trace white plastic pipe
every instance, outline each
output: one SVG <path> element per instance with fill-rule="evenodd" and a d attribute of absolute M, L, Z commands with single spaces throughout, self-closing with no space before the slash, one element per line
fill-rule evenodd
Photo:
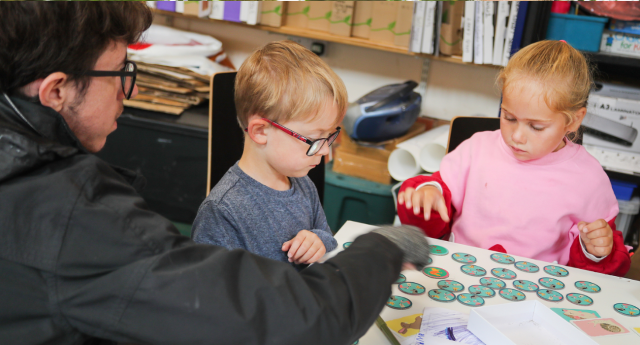
<path fill-rule="evenodd" d="M 449 134 L 448 129 L 446 132 L 435 138 L 432 142 L 428 143 L 421 149 L 420 153 L 419 162 L 422 169 L 428 172 L 432 173 L 440 170 L 440 164 L 442 160 L 445 155 L 448 142 Z"/>
<path fill-rule="evenodd" d="M 420 173 L 423 169 L 422 165 L 428 168 L 430 172 L 436 172 L 439 168 L 439 164 L 444 154 L 448 140 L 449 126 L 447 125 L 435 128 L 415 137 L 398 144 L 397 147 L 391 154 L 388 161 L 388 169 L 391 176 L 396 180 L 403 181 Z M 441 149 L 441 143 L 444 135 L 444 148 Z M 425 148 L 424 158 L 422 151 Z M 434 166 L 437 169 L 433 170 Z"/>

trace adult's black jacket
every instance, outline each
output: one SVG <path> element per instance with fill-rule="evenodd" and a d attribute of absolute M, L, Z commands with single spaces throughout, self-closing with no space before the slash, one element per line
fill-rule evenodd
<path fill-rule="evenodd" d="M 138 180 L 134 174 L 110 166 L 85 150 L 56 111 L 15 98 L 10 98 L 18 111 L 0 93 L 0 344 L 84 344 L 98 339 L 153 344 L 348 344 L 364 334 L 381 310 L 391 291 L 390 286 L 399 273 L 402 259 L 401 251 L 383 236 L 370 234 L 359 237 L 350 248 L 326 263 L 313 265 L 300 273 L 285 263 L 262 258 L 241 250 L 229 251 L 220 247 L 196 244 L 179 234 L 169 221 L 150 210 L 134 188 Z"/>

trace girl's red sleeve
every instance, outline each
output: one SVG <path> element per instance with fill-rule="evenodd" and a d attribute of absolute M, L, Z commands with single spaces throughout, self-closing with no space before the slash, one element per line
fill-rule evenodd
<path fill-rule="evenodd" d="M 629 254 L 624 244 L 624 240 L 621 232 L 615 229 L 615 217 L 608 222 L 613 232 L 613 245 L 612 252 L 604 259 L 598 262 L 595 262 L 587 258 L 582 249 L 579 236 L 575 238 L 570 250 L 570 257 L 567 266 L 574 267 L 595 272 L 623 277 L 629 270 L 631 263 Z"/>
<path fill-rule="evenodd" d="M 425 222 L 424 215 L 424 210 L 421 208 L 418 215 L 413 214 L 413 208 L 407 209 L 406 204 L 401 205 L 398 203 L 397 208 L 398 215 L 402 224 L 414 225 L 422 229 L 428 237 L 448 240 L 451 230 L 450 223 L 444 222 L 437 211 L 431 209 L 430 219 Z M 443 190 L 443 194 L 449 217 L 449 219 L 453 219 L 454 210 L 451 204 L 451 192 L 443 181 L 438 171 L 430 176 L 417 176 L 404 181 L 399 191 L 402 192 L 408 188 L 414 188 L 426 182 L 435 182 L 439 183 Z"/>

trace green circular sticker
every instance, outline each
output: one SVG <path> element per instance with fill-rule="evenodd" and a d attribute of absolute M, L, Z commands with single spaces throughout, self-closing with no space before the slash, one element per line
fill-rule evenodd
<path fill-rule="evenodd" d="M 399 284 L 398 289 L 403 292 L 410 295 L 419 295 L 424 294 L 426 290 L 424 286 L 420 284 L 416 283 L 408 282 L 403 283 Z"/>
<path fill-rule="evenodd" d="M 455 300 L 456 299 L 455 294 L 452 293 L 452 292 L 440 289 L 433 289 L 429 291 L 427 295 L 432 299 L 441 302 L 451 302 Z"/>
<path fill-rule="evenodd" d="M 476 262 L 477 261 L 474 255 L 463 253 L 455 253 L 453 254 L 452 255 L 452 259 L 460 263 L 467 264 L 471 264 Z"/>
<path fill-rule="evenodd" d="M 584 292 L 593 293 L 597 293 L 601 291 L 601 287 L 596 284 L 591 282 L 585 281 L 577 281 L 574 286 Z"/>
<path fill-rule="evenodd" d="M 456 293 L 461 291 L 464 290 L 464 285 L 461 283 L 454 280 L 442 280 L 437 283 L 439 288 L 448 291 L 452 292 L 456 292 Z"/>
<path fill-rule="evenodd" d="M 403 310 L 408 309 L 412 306 L 412 303 L 408 298 L 400 296 L 392 295 L 388 300 L 386 304 L 389 307 L 395 309 Z"/>
<path fill-rule="evenodd" d="M 567 301 L 577 305 L 588 306 L 593 304 L 593 299 L 590 297 L 583 294 L 577 293 L 570 293 L 566 295 Z"/>
<path fill-rule="evenodd" d="M 543 277 L 538 280 L 539 284 L 549 289 L 553 289 L 558 290 L 562 289 L 566 286 L 565 285 L 562 281 L 558 280 L 559 279 Z"/>
<path fill-rule="evenodd" d="M 434 255 L 438 255 L 441 256 L 446 255 L 449 253 L 448 249 L 445 248 L 441 246 L 435 245 L 430 245 L 430 253 Z"/>

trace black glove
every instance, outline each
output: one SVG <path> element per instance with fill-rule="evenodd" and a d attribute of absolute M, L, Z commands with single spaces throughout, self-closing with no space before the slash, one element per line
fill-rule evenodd
<path fill-rule="evenodd" d="M 373 232 L 384 236 L 399 247 L 404 253 L 403 261 L 415 265 L 418 270 L 420 270 L 427 265 L 430 249 L 428 242 L 425 235 L 422 230 L 414 226 L 404 225 L 399 226 L 383 226 L 372 231 Z"/>

